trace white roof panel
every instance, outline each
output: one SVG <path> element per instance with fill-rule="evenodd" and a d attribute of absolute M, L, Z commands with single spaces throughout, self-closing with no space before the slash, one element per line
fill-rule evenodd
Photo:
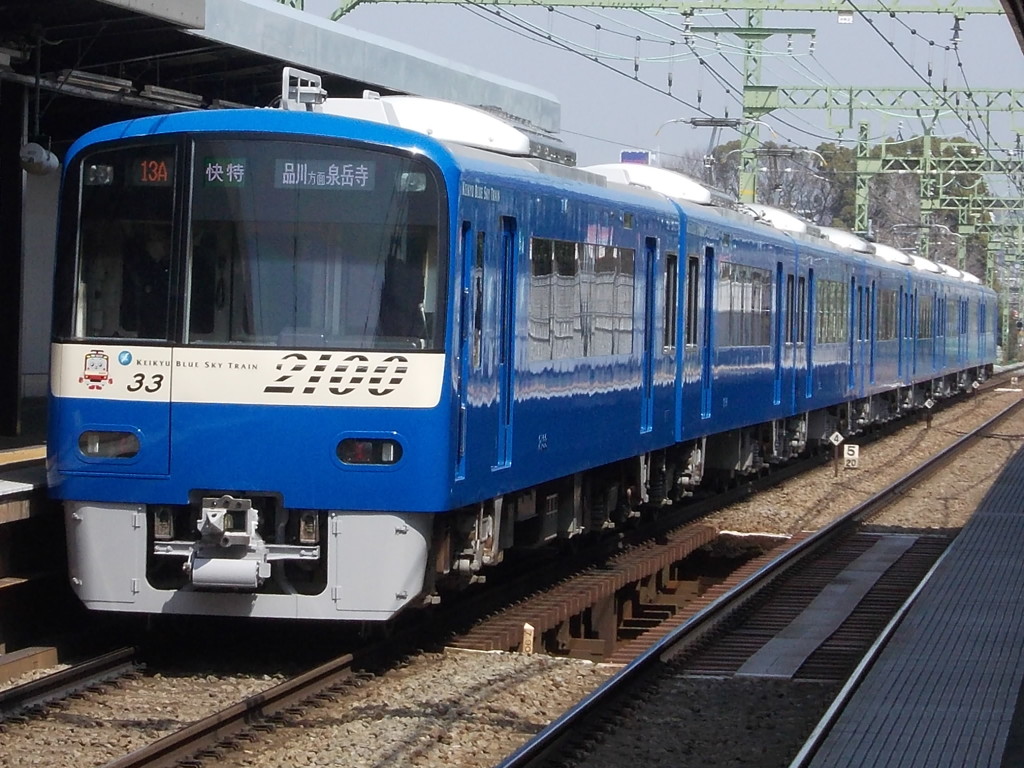
<path fill-rule="evenodd" d="M 891 246 L 880 243 L 875 243 L 875 254 L 884 260 L 893 263 L 909 266 L 913 265 L 913 261 L 909 255 Z"/>
<path fill-rule="evenodd" d="M 765 221 L 776 229 L 799 233 L 808 233 L 809 229 L 814 226 L 795 214 L 775 207 L 754 203 L 744 203 L 743 207 L 749 210 L 757 217 Z"/>
<path fill-rule="evenodd" d="M 530 137 L 514 126 L 488 112 L 457 103 L 411 96 L 390 96 L 374 98 L 352 99 L 348 98 L 328 99 L 323 104 L 323 113 L 357 118 L 401 127 L 431 136 L 437 139 L 514 155 L 528 155 L 530 150 Z"/>
<path fill-rule="evenodd" d="M 871 254 L 875 253 L 875 246 L 866 240 L 848 231 L 832 227 L 821 226 L 819 228 L 823 236 L 834 244 L 838 245 L 860 253 Z"/>
<path fill-rule="evenodd" d="M 669 197 L 705 205 L 711 204 L 719 195 L 698 181 L 681 173 L 660 167 L 634 163 L 610 163 L 588 166 L 581 169 L 603 176 L 611 181 L 645 187 Z"/>

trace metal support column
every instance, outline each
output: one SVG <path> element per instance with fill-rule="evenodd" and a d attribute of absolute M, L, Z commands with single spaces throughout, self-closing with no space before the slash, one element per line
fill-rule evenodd
<path fill-rule="evenodd" d="M 20 432 L 21 376 L 20 353 L 22 300 L 21 296 L 22 264 L 22 225 L 24 198 L 23 175 L 19 155 L 23 139 L 24 117 L 24 90 L 21 86 L 0 80 L 0 435 L 13 436 Z"/>

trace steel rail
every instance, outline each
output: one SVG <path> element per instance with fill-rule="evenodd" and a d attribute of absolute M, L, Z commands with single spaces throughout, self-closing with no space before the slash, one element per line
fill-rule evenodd
<path fill-rule="evenodd" d="M 791 567 L 871 516 L 889 502 L 945 464 L 967 445 L 979 439 L 995 425 L 1024 406 L 1024 399 L 1018 399 L 983 424 L 881 491 L 794 546 L 748 577 L 672 631 L 573 707 L 551 723 L 532 739 L 499 764 L 496 768 L 523 768 L 539 765 L 565 741 L 581 731 L 585 723 L 631 689 L 635 682 L 657 665 L 674 657 L 769 585 Z"/>
<path fill-rule="evenodd" d="M 27 710 L 66 698 L 78 692 L 136 671 L 141 667 L 136 648 L 122 648 L 54 673 L 0 692 L 0 721 L 17 716 Z"/>
<path fill-rule="evenodd" d="M 352 664 L 355 657 L 351 654 L 346 654 L 215 713 L 107 764 L 103 768 L 154 768 L 158 766 L 173 766 L 203 750 L 213 748 L 220 742 L 232 739 L 248 728 L 257 726 L 292 706 L 309 699 L 353 675 Z"/>

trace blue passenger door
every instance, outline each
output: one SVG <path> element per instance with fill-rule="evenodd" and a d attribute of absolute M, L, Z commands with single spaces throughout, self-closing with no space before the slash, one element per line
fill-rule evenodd
<path fill-rule="evenodd" d="M 782 262 L 777 262 L 776 267 L 774 294 L 774 302 L 772 310 L 775 321 L 772 329 L 774 370 L 773 381 L 773 394 L 772 401 L 774 405 L 779 405 L 781 401 L 783 374 L 783 351 L 784 347 L 783 338 L 784 319 L 783 266 Z"/>
<path fill-rule="evenodd" d="M 514 292 L 517 257 L 517 232 L 516 219 L 509 217 L 501 217 L 501 248 L 496 280 L 497 302 L 497 339 L 496 343 L 497 365 L 497 437 L 495 469 L 511 466 L 514 365 Z"/>
<path fill-rule="evenodd" d="M 898 301 L 897 320 L 898 334 L 898 351 L 897 362 L 898 378 L 901 383 L 905 383 L 907 378 L 905 367 L 905 362 L 907 350 L 906 335 L 907 295 L 903 286 L 899 288 Z"/>
<path fill-rule="evenodd" d="M 704 263 L 704 298 L 703 338 L 701 360 L 701 419 L 711 419 L 712 411 L 713 336 L 715 271 L 716 267 L 714 247 L 706 245 Z"/>
<path fill-rule="evenodd" d="M 866 364 L 865 353 L 867 334 L 868 310 L 867 302 L 869 298 L 866 294 L 865 286 L 853 276 L 850 282 L 850 353 L 848 379 L 849 389 L 859 394 L 864 391 L 865 370 Z"/>
<path fill-rule="evenodd" d="M 657 252 L 657 239 L 649 237 L 645 239 L 644 256 L 645 260 L 644 327 L 642 378 L 641 433 L 651 432 L 653 428 L 654 403 L 653 398 L 654 359 L 656 346 L 655 309 L 655 264 Z"/>
<path fill-rule="evenodd" d="M 869 361 L 868 376 L 868 383 L 873 386 L 877 382 L 876 373 L 876 361 L 878 310 L 878 291 L 876 282 L 872 281 L 868 290 L 868 333 L 867 337 Z"/>
<path fill-rule="evenodd" d="M 777 334 L 782 369 L 778 378 L 778 402 L 787 413 L 794 413 L 797 409 L 797 400 L 798 382 L 801 378 L 799 346 L 802 341 L 799 336 L 801 304 L 798 292 L 806 289 L 802 278 L 798 283 L 799 259 L 799 251 L 797 251 L 791 267 L 787 269 L 784 262 L 778 262 L 778 286 L 782 292 L 777 304 L 779 311 Z"/>
<path fill-rule="evenodd" d="M 809 268 L 806 280 L 806 291 L 801 293 L 801 323 L 806 318 L 805 324 L 806 332 L 805 336 L 806 340 L 805 355 L 806 364 L 805 369 L 804 394 L 805 400 L 813 397 L 815 384 L 814 377 L 814 363 L 815 345 L 817 330 L 817 305 L 815 273 L 814 268 Z M 804 336 L 803 327 L 799 333 Z M 802 311 L 805 305 L 807 314 Z"/>
<path fill-rule="evenodd" d="M 457 381 L 458 401 L 456 480 L 463 480 L 466 476 L 469 406 L 467 394 L 471 375 L 479 366 L 483 291 L 483 253 L 484 239 L 474 231 L 471 222 L 463 220 L 460 233 L 459 250 L 462 277 L 459 294 L 459 364 Z"/>

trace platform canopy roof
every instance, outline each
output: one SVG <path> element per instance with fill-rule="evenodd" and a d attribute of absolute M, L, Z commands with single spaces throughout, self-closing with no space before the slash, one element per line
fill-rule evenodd
<path fill-rule="evenodd" d="M 73 138 L 96 123 L 99 111 L 103 122 L 144 113 L 231 104 L 266 106 L 280 93 L 282 66 L 291 65 L 322 74 L 330 96 L 360 96 L 365 88 L 385 94 L 412 94 L 449 100 L 492 109 L 554 134 L 559 128 L 559 105 L 556 97 L 528 86 L 267 0 L 0 0 L 0 79 L 25 84 L 31 102 L 29 131 L 50 134 L 58 142 Z M 81 99 L 104 103 L 90 108 Z"/>
<path fill-rule="evenodd" d="M 1024 53 L 1024 0 L 1000 0 L 1006 11 L 1018 42 Z"/>

